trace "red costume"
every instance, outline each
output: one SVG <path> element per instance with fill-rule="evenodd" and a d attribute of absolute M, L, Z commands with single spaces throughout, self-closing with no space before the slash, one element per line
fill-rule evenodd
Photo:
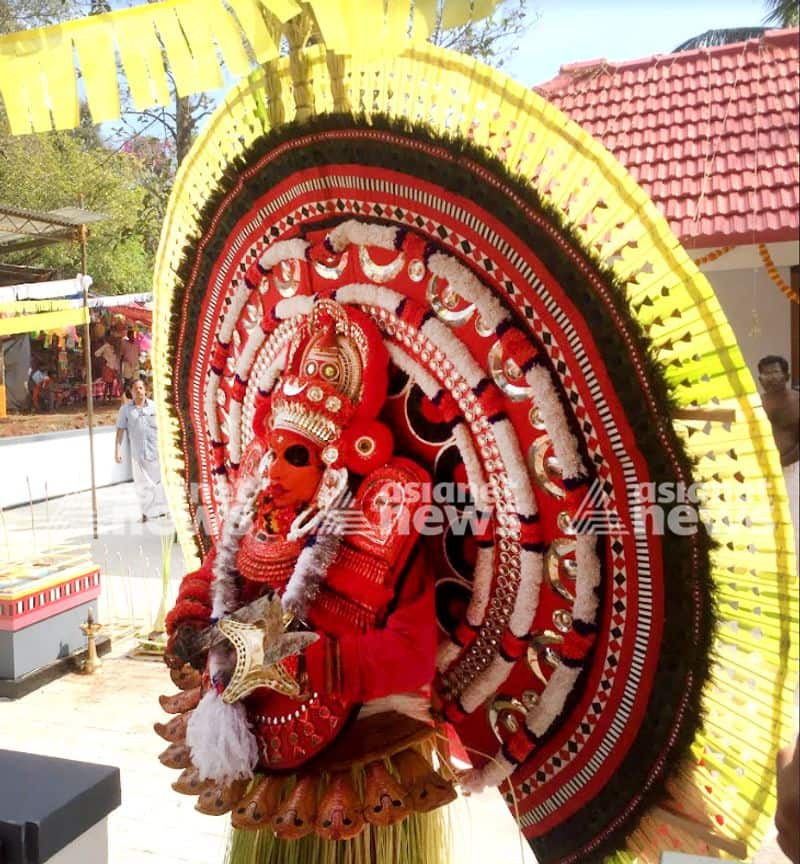
<path fill-rule="evenodd" d="M 369 821 L 388 825 L 412 813 L 406 801 L 416 781 L 411 777 L 399 800 L 382 761 L 389 756 L 424 767 L 425 782 L 439 785 L 436 795 L 422 797 L 420 813 L 454 798 L 454 792 L 409 744 L 431 738 L 430 686 L 435 674 L 436 638 L 433 574 L 412 525 L 418 497 L 406 493 L 429 483 L 429 475 L 409 459 L 392 457 L 392 433 L 375 419 L 386 399 L 388 358 L 375 325 L 358 311 L 320 300 L 289 347 L 281 378 L 269 397 L 269 410 L 256 411 L 256 437 L 248 446 L 238 470 L 234 505 L 217 550 L 208 555 L 202 567 L 184 578 L 176 605 L 167 618 L 170 662 L 191 661 L 205 671 L 185 737 L 192 759 L 178 785 L 194 792 L 212 782 L 226 809 L 238 804 L 233 825 L 251 828 L 269 824 L 280 838 L 296 839 L 313 831 L 334 841 L 361 832 L 364 801 L 375 801 Z M 276 595 L 294 646 L 274 665 L 263 660 L 263 649 L 288 637 L 275 633 L 252 611 Z M 249 806 L 286 771 L 303 773 L 284 807 Z M 316 779 L 329 770 L 338 778 L 316 819 L 296 819 L 298 811 L 315 807 Z M 228 721 L 235 758 L 220 761 Z M 244 785 L 257 769 L 265 777 L 243 799 Z M 258 629 L 255 664 L 250 662 L 247 637 Z M 353 786 L 352 768 L 365 771 L 363 794 Z M 213 626 L 221 618 L 218 629 L 234 643 L 235 656 Z M 350 488 L 353 473 L 364 478 Z M 380 728 L 379 743 L 369 728 Z"/>

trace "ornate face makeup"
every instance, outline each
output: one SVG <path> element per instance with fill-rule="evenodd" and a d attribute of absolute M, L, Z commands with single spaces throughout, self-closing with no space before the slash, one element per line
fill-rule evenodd
<path fill-rule="evenodd" d="M 275 504 L 280 507 L 291 507 L 312 501 L 318 487 L 325 467 L 320 457 L 318 448 L 306 438 L 289 430 L 279 430 L 272 433 L 269 440 L 270 446 L 267 472 L 269 479 L 268 491 Z"/>

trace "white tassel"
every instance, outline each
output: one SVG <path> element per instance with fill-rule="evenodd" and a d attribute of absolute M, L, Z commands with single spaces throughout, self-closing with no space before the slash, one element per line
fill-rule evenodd
<path fill-rule="evenodd" d="M 204 696 L 192 714 L 187 727 L 186 741 L 191 751 L 192 764 L 197 768 L 200 778 L 228 784 L 234 780 L 251 778 L 258 759 L 258 745 L 248 723 L 244 706 L 238 702 L 232 705 L 226 704 L 215 690 L 211 689 Z"/>
<path fill-rule="evenodd" d="M 513 773 L 515 766 L 504 757 L 499 750 L 495 757 L 480 769 L 472 769 L 465 772 L 460 778 L 460 784 L 463 791 L 472 794 L 479 794 L 487 788 L 498 786 Z"/>

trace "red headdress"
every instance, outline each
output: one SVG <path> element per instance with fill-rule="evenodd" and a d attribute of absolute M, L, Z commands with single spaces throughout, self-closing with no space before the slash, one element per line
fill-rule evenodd
<path fill-rule="evenodd" d="M 360 475 L 384 463 L 392 455 L 393 443 L 390 431 L 376 419 L 386 400 L 389 357 L 376 325 L 359 310 L 342 306 L 329 298 L 316 302 L 303 328 L 288 347 L 285 370 L 272 395 L 269 428 L 290 430 L 302 435 L 321 448 L 323 461 L 332 466 L 344 466 Z"/>

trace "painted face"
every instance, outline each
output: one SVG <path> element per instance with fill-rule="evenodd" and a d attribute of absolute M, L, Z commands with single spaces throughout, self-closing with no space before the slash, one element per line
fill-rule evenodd
<path fill-rule="evenodd" d="M 319 450 L 305 438 L 291 431 L 278 430 L 272 432 L 269 440 L 268 465 L 267 469 L 269 480 L 268 492 L 275 504 L 280 507 L 293 507 L 311 501 L 318 487 L 325 467 L 320 458 Z"/>
<path fill-rule="evenodd" d="M 759 380 L 764 391 L 770 392 L 783 390 L 789 378 L 788 374 L 783 371 L 781 364 L 777 363 L 768 363 L 759 370 Z"/>

